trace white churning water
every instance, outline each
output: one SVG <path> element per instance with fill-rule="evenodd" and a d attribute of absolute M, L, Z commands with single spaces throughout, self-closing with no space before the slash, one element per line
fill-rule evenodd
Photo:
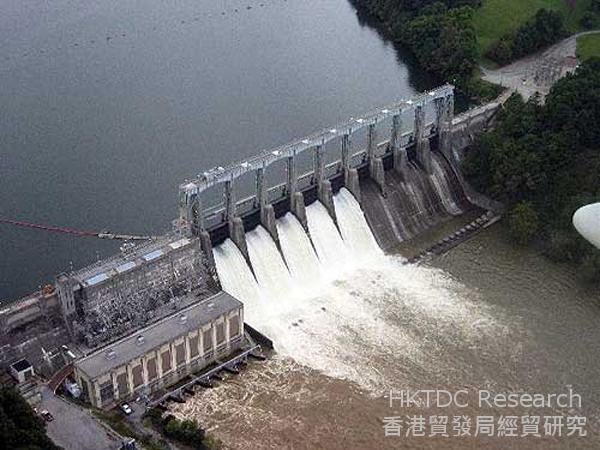
<path fill-rule="evenodd" d="M 290 272 L 296 289 L 300 290 L 310 288 L 312 288 L 316 294 L 320 288 L 322 281 L 321 271 L 318 259 L 309 237 L 296 217 L 292 213 L 288 213 L 277 221 L 277 229 L 281 250 Z"/>
<path fill-rule="evenodd" d="M 365 219 L 364 214 L 359 204 L 352 194 L 346 189 L 342 188 L 338 194 L 334 197 L 334 201 L 337 221 L 343 238 L 346 244 L 351 250 L 353 254 L 354 260 L 368 259 L 383 256 L 383 253 L 379 247 Z"/>
<path fill-rule="evenodd" d="M 351 263 L 349 250 L 346 244 L 342 239 L 336 226 L 326 208 L 321 203 L 317 201 L 307 207 L 306 210 L 309 234 L 317 253 L 323 274 L 328 280 L 336 277 L 343 273 L 349 268 Z"/>
<path fill-rule="evenodd" d="M 278 299 L 289 296 L 292 290 L 292 282 L 290 273 L 275 243 L 268 232 L 260 225 L 246 234 L 246 241 L 251 264 L 263 297 L 271 299 Z"/>
<path fill-rule="evenodd" d="M 462 287 L 439 270 L 404 264 L 402 258 L 384 255 L 377 246 L 359 205 L 348 191 L 343 190 L 334 197 L 336 214 L 342 236 L 322 203 L 316 202 L 307 207 L 309 236 L 293 216 L 288 215 L 278 220 L 277 228 L 287 268 L 276 245 L 264 228 L 260 227 L 246 235 L 250 258 L 258 284 L 237 248 L 229 240 L 215 249 L 217 268 L 223 288 L 245 302 L 246 321 L 273 339 L 278 354 L 331 376 L 354 381 L 373 391 L 389 388 L 390 377 L 410 378 L 425 370 L 445 376 L 446 361 L 431 361 L 431 351 L 483 334 L 482 325 L 494 322 L 477 305 L 460 294 Z M 423 339 L 425 333 L 440 335 L 439 342 Z"/>
<path fill-rule="evenodd" d="M 259 288 L 253 275 L 244 257 L 233 241 L 227 239 L 224 243 L 214 248 L 213 251 L 217 270 L 221 284 L 224 290 L 240 300 L 243 299 L 245 306 L 245 315 L 246 321 L 252 321 L 252 314 L 261 304 Z"/>

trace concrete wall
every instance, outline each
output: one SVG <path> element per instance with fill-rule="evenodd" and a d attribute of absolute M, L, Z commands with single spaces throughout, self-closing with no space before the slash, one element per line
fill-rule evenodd
<path fill-rule="evenodd" d="M 226 356 L 241 346 L 243 335 L 243 310 L 239 309 L 221 317 L 197 330 L 192 331 L 143 355 L 133 359 L 126 364 L 96 378 L 92 379 L 75 364 L 75 373 L 78 384 L 83 386 L 85 382 L 90 389 L 89 401 L 95 406 L 103 408 L 110 408 L 123 401 L 142 395 L 148 395 L 160 389 L 174 384 L 191 373 L 199 371 L 217 359 Z M 113 391 L 112 400 L 105 402 L 101 401 L 100 388 L 107 383 L 111 383 Z M 163 355 L 168 356 L 168 361 L 170 365 L 167 370 L 163 370 Z M 152 361 L 156 363 L 156 378 L 150 376 Z M 222 341 L 218 342 L 217 335 L 221 326 L 223 331 Z M 141 366 L 142 384 L 136 385 Z M 178 353 L 179 349 L 183 349 L 183 360 L 178 360 Z M 205 336 L 209 336 L 210 342 L 206 345 Z M 125 384 L 125 392 L 123 388 L 123 380 Z"/>
<path fill-rule="evenodd" d="M 475 136 L 484 132 L 491 127 L 494 118 L 503 104 L 499 101 L 494 101 L 470 110 L 456 116 L 452 122 L 450 133 L 452 153 L 456 162 L 460 162 L 463 158 L 465 148 L 472 144 Z"/>
<path fill-rule="evenodd" d="M 38 292 L 8 305 L 0 310 L 0 334 L 7 334 L 18 328 L 40 319 L 48 315 L 58 315 L 60 310 L 58 299 L 56 293 L 46 295 L 41 292 Z"/>

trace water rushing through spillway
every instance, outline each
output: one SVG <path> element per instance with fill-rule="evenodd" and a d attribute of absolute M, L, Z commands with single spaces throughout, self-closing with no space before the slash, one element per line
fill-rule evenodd
<path fill-rule="evenodd" d="M 381 257 L 384 254 L 378 246 L 370 229 L 364 217 L 364 214 L 359 204 L 349 191 L 343 188 L 338 195 L 334 196 L 334 200 L 337 222 L 344 241 L 353 254 L 353 259 L 356 261 L 366 260 L 377 257 Z"/>
<path fill-rule="evenodd" d="M 309 232 L 312 241 L 316 250 L 320 263 L 323 275 L 328 278 L 334 278 L 345 272 L 351 264 L 349 249 L 340 234 L 328 211 L 321 203 L 317 201 L 306 208 L 306 212 Z"/>
<path fill-rule="evenodd" d="M 325 207 L 317 201 L 307 207 L 308 234 L 291 213 L 277 220 L 281 252 L 267 231 L 261 226 L 245 235 L 255 279 L 240 252 L 230 240 L 215 249 L 218 273 L 224 290 L 231 293 L 244 302 L 247 322 L 271 338 L 279 355 L 292 358 L 298 363 L 337 378 L 351 380 L 370 389 L 382 389 L 386 382 L 388 368 L 401 348 L 404 367 L 421 369 L 431 364 L 413 327 L 406 328 L 407 321 L 416 325 L 435 323 L 438 330 L 443 330 L 443 339 L 450 342 L 480 332 L 481 323 L 489 323 L 488 319 L 474 312 L 478 306 L 454 301 L 454 284 L 439 271 L 403 264 L 402 258 L 384 255 L 377 245 L 359 204 L 345 188 L 334 196 L 336 224 Z M 444 363 L 438 360 L 435 370 L 443 369 Z M 477 327 L 473 327 L 471 320 L 482 320 Z"/>
<path fill-rule="evenodd" d="M 275 243 L 269 234 L 262 226 L 259 226 L 246 234 L 246 240 L 250 261 L 259 286 L 262 294 L 265 298 L 278 299 L 292 295 L 292 282 L 290 274 Z"/>
<path fill-rule="evenodd" d="M 322 280 L 319 261 L 309 237 L 298 220 L 292 213 L 288 213 L 277 221 L 277 231 L 281 249 L 283 253 L 295 287 L 299 289 L 306 288 L 318 293 Z"/>
<path fill-rule="evenodd" d="M 253 312 L 261 305 L 259 288 L 253 274 L 244 257 L 233 241 L 227 239 L 224 243 L 213 249 L 216 267 L 222 285 L 227 292 L 239 299 L 243 299 L 245 306 L 245 316 L 247 320 L 251 320 Z"/>

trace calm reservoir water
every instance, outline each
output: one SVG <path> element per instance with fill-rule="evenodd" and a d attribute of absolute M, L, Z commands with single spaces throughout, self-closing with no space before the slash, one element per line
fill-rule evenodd
<path fill-rule="evenodd" d="M 149 0 L 86 2 L 78 0 L 28 1 L 6 0 L 0 19 L 0 217 L 97 231 L 105 229 L 124 233 L 155 234 L 165 230 L 176 214 L 177 184 L 213 166 L 226 164 L 410 94 L 421 79 L 402 62 L 403 57 L 375 31 L 361 22 L 348 0 L 212 0 L 168 2 Z M 0 225 L 0 300 L 7 301 L 32 290 L 72 264 L 76 268 L 117 250 L 116 244 Z"/>

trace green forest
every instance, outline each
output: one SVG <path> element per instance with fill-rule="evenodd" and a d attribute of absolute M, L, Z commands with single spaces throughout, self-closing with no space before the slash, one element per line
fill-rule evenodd
<path fill-rule="evenodd" d="M 463 167 L 466 176 L 477 190 L 505 203 L 509 209 L 508 224 L 511 233 L 517 241 L 523 244 L 535 243 L 550 257 L 559 261 L 571 261 L 580 265 L 591 278 L 600 275 L 600 258 L 597 251 L 577 234 L 572 225 L 571 218 L 576 209 L 586 204 L 598 201 L 600 197 L 600 59 L 592 58 L 581 65 L 575 73 L 557 82 L 543 104 L 535 97 L 525 103 L 519 95 L 513 95 L 499 114 L 498 123 L 494 130 L 478 137 Z"/>

